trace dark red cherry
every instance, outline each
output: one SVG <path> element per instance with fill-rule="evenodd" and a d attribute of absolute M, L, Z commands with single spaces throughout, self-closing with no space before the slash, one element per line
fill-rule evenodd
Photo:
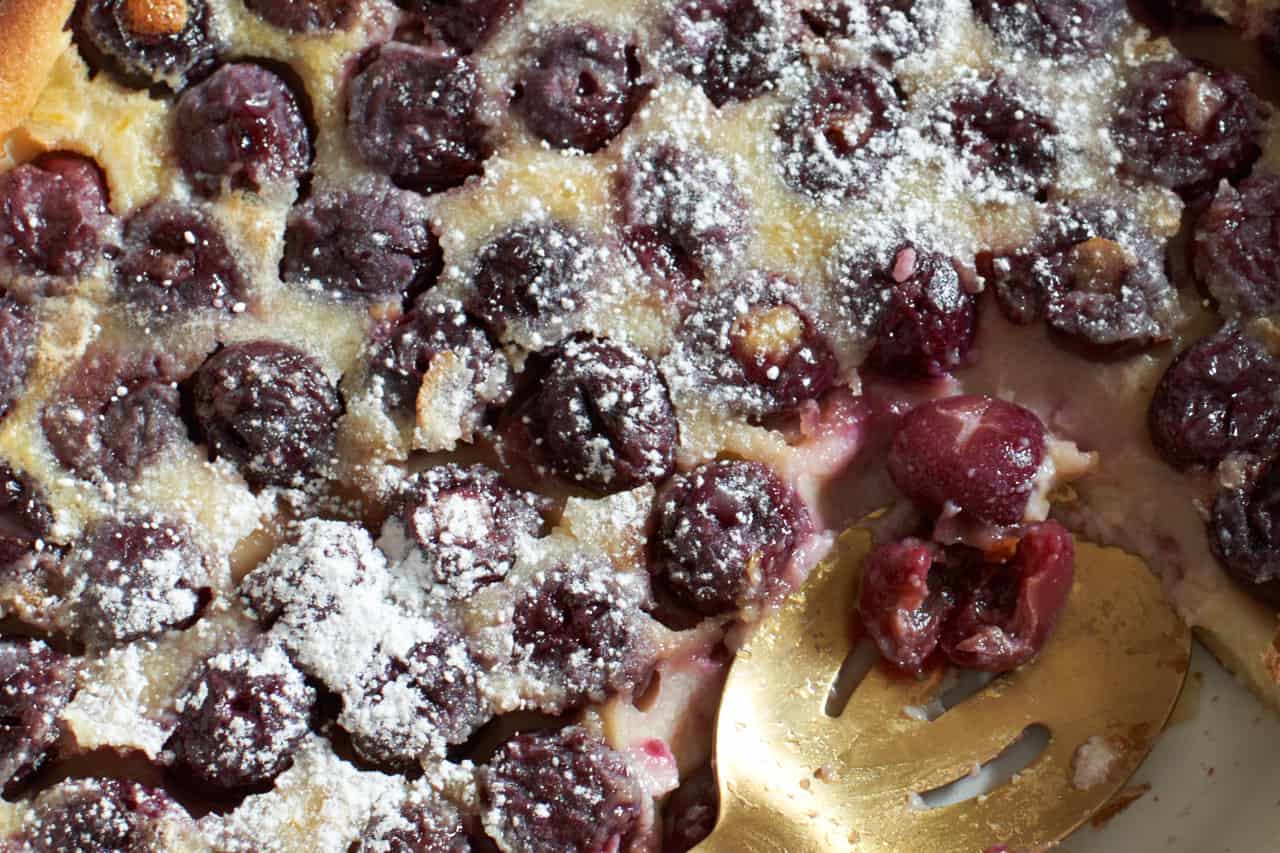
<path fill-rule="evenodd" d="M 820 397 L 835 381 L 837 366 L 830 342 L 798 304 L 798 293 L 789 281 L 774 275 L 750 273 L 707 295 L 677 329 L 677 346 L 663 366 L 675 390 L 695 394 L 753 420 L 792 411 L 802 403 Z"/>
<path fill-rule="evenodd" d="M 77 156 L 58 154 L 21 165 L 0 176 L 0 270 L 23 276 L 41 276 L 68 279 L 88 270 L 99 258 L 110 220 L 102 177 L 93 162 Z"/>
<path fill-rule="evenodd" d="M 131 216 L 125 227 L 123 252 L 115 271 L 116 287 L 125 301 L 160 314 L 180 318 L 192 311 L 211 309 L 228 313 L 238 313 L 245 310 L 249 292 L 245 276 L 216 222 L 198 209 L 173 201 L 161 201 L 150 204 Z"/>
<path fill-rule="evenodd" d="M 36 353 L 36 341 L 39 329 L 38 319 L 33 309 L 18 302 L 7 294 L 0 294 L 0 418 L 4 417 L 23 394 L 29 369 Z"/>
<path fill-rule="evenodd" d="M 933 117 L 939 134 L 948 139 L 978 175 L 991 175 L 1011 189 L 1034 193 L 1044 188 L 1051 179 L 1057 156 L 1057 128 L 1053 120 L 1036 109 L 1005 80 L 982 80 L 963 90 Z"/>
<path fill-rule="evenodd" d="M 421 784 L 415 787 L 401 805 L 389 809 L 383 806 L 371 817 L 352 853 L 470 853 L 474 849 L 464 824 L 464 819 L 457 807 L 434 791 L 429 784 Z"/>
<path fill-rule="evenodd" d="M 179 2 L 150 2 L 146 0 L 87 0 L 82 5 L 79 33 L 86 41 L 90 59 L 111 69 L 123 83 L 143 89 L 155 83 L 163 83 L 176 91 L 188 80 L 199 77 L 212 67 L 221 48 L 210 5 L 206 0 L 183 0 Z"/>
<path fill-rule="evenodd" d="M 476 407 L 474 414 L 478 419 L 489 406 L 506 402 L 512 391 L 507 359 L 493 345 L 484 331 L 464 310 L 460 303 L 450 300 L 431 302 L 423 300 L 413 309 L 377 333 L 370 345 L 369 372 L 389 411 L 413 412 L 425 377 L 437 358 L 448 352 L 469 370 Z"/>
<path fill-rule="evenodd" d="M 132 481 L 167 449 L 185 440 L 185 428 L 179 415 L 180 401 L 177 384 L 183 377 L 183 370 L 169 356 L 146 353 L 125 353 L 99 350 L 91 351 L 67 376 L 59 390 L 41 413 L 41 428 L 57 461 L 80 477 L 118 482 Z"/>
<path fill-rule="evenodd" d="M 946 621 L 940 646 L 952 664 L 963 668 L 995 672 L 1012 670 L 1033 658 L 1042 649 L 1068 600 L 1074 579 L 1074 544 L 1069 532 L 1054 520 L 1031 525 L 1019 543 L 1013 559 L 1007 564 L 983 564 L 974 574 L 958 576 L 955 610 Z"/>
<path fill-rule="evenodd" d="M 537 348 L 553 345 L 571 333 L 573 324 L 583 310 L 598 273 L 598 257 L 594 246 L 586 237 L 556 222 L 530 225 L 518 225 L 500 234 L 479 251 L 472 274 L 474 294 L 470 308 L 495 338 L 505 342 L 525 338 Z"/>
<path fill-rule="evenodd" d="M 665 31 L 677 70 L 702 87 L 709 99 L 718 107 L 730 101 L 750 99 L 771 88 L 786 67 L 798 59 L 802 22 L 792 0 L 677 0 L 665 24 Z"/>
<path fill-rule="evenodd" d="M 647 795 L 624 757 L 576 726 L 552 733 L 517 734 L 500 747 L 487 766 L 479 770 L 479 790 L 485 828 L 503 849 L 542 853 L 625 850 L 643 829 Z"/>
<path fill-rule="evenodd" d="M 365 188 L 343 188 L 320 191 L 290 213 L 281 268 L 283 280 L 299 288 L 319 292 L 333 298 L 406 301 L 433 286 L 442 266 L 442 255 L 421 200 L 414 194 L 381 183 Z"/>
<path fill-rule="evenodd" d="M 203 785 L 218 791 L 232 791 L 269 782 L 292 763 L 292 756 L 309 731 L 308 722 L 316 694 L 278 646 L 246 647 L 214 655 L 201 666 L 178 704 L 178 723 L 167 745 L 177 765 Z"/>
<path fill-rule="evenodd" d="M 186 177 L 198 191 L 209 197 L 229 189 L 259 191 L 268 186 L 297 180 L 307 168 L 312 153 L 307 127 L 295 97 L 283 80 L 267 69 L 252 63 L 231 63 L 223 66 L 207 79 L 185 91 L 179 99 L 174 112 L 174 145 Z"/>
<path fill-rule="evenodd" d="M 899 489 L 917 504 L 930 512 L 942 512 L 951 507 L 977 520 L 999 525 L 1012 525 L 1021 522 L 1046 450 L 1046 431 L 1040 419 L 1030 410 L 1000 399 L 975 395 L 961 395 L 928 402 L 916 407 L 902 419 L 888 455 L 888 470 Z"/>
<path fill-rule="evenodd" d="M 494 470 L 482 465 L 462 466 L 450 464 L 426 468 L 408 478 L 383 531 L 383 546 L 393 558 L 400 560 L 398 571 L 415 573 L 424 587 L 434 587 L 452 596 L 466 597 L 476 589 L 505 578 L 515 560 L 520 540 L 541 536 L 545 525 L 537 496 L 512 487 Z M 404 541 L 403 552 L 389 540 Z"/>
<path fill-rule="evenodd" d="M 502 25 L 520 11 L 524 0 L 395 0 L 400 7 L 416 13 L 423 21 L 427 34 L 465 54 L 470 53 L 485 44 Z"/>
<path fill-rule="evenodd" d="M 348 522 L 309 518 L 295 525 L 288 538 L 242 579 L 238 592 L 249 614 L 264 627 L 270 627 L 280 620 L 286 628 L 294 629 L 318 622 L 340 611 L 354 588 L 385 579 L 385 560 L 364 527 Z"/>
<path fill-rule="evenodd" d="M 1125 159 L 1125 169 L 1138 178 L 1151 180 L 1187 195 L 1212 190 L 1221 178 L 1235 178 L 1245 174 L 1260 152 L 1259 141 L 1265 111 L 1245 79 L 1233 73 L 1209 69 L 1182 58 L 1146 64 L 1137 71 L 1122 95 L 1112 121 L 1112 133 Z"/>
<path fill-rule="evenodd" d="M 1210 546 L 1221 565 L 1252 596 L 1272 607 L 1280 607 L 1280 463 L 1273 459 L 1269 462 L 1256 462 L 1250 466 L 1242 483 L 1219 493 L 1213 505 L 1209 526 Z"/>
<path fill-rule="evenodd" d="M 1013 48 L 1027 48 L 1057 59 L 1074 61 L 1096 56 L 1110 49 L 1127 17 L 1126 6 L 1117 0 L 973 0 L 973 7 L 976 14 L 992 31 L 998 41 Z"/>
<path fill-rule="evenodd" d="M 883 657 L 895 667 L 905 672 L 920 673 L 937 648 L 944 624 L 956 605 L 946 572 L 942 549 L 933 543 L 912 538 L 877 545 L 866 559 L 858 600 L 858 610 L 862 625 L 879 649 Z"/>
<path fill-rule="evenodd" d="M 1100 355 L 1123 353 L 1169 339 L 1183 315 L 1174 288 L 1166 273 L 1157 241 L 1134 225 L 1129 214 L 1110 208 L 1089 207 L 1078 210 L 1063 209 L 1054 213 L 1038 237 L 1028 245 L 1006 253 L 979 255 L 978 266 L 984 277 L 994 285 L 998 305 L 1010 322 L 1025 324 L 1044 320 L 1066 343 Z"/>
<path fill-rule="evenodd" d="M 245 0 L 245 5 L 258 16 L 275 26 L 297 33 L 322 32 L 348 28 L 363 0 Z"/>
<path fill-rule="evenodd" d="M 481 696 L 477 684 L 477 668 L 460 636 L 442 624 L 430 623 L 422 629 L 423 636 L 403 653 L 380 652 L 357 678 L 357 688 L 344 692 L 344 709 L 339 721 L 352 735 L 353 746 L 362 758 L 379 766 L 396 770 L 414 767 L 423 756 L 442 757 L 445 744 L 458 744 L 466 740 L 493 715 L 487 701 Z"/>
<path fill-rule="evenodd" d="M 1197 221 L 1193 235 L 1193 265 L 1196 279 L 1216 301 L 1219 313 L 1227 317 L 1264 315 L 1280 310 L 1280 177 L 1259 172 L 1241 182 L 1238 189 L 1226 184 L 1220 186 L 1214 199 Z"/>
<path fill-rule="evenodd" d="M 899 98 L 885 72 L 871 66 L 826 71 L 820 74 L 807 92 L 784 113 L 776 126 L 780 142 L 781 167 L 784 178 L 792 188 L 818 198 L 834 200 L 862 193 L 897 147 L 896 129 L 899 123 L 901 110 Z"/>
<path fill-rule="evenodd" d="M 0 790 L 26 779 L 52 755 L 60 738 L 59 718 L 77 688 L 77 675 L 72 660 L 38 640 L 15 640 L 0 640 Z"/>
<path fill-rule="evenodd" d="M 68 560 L 75 587 L 76 637 L 92 648 L 103 648 L 157 635 L 193 619 L 211 595 L 208 560 L 185 525 L 152 518 L 106 519 L 95 523 L 71 550 Z"/>
<path fill-rule="evenodd" d="M 893 60 L 921 51 L 934 43 L 946 11 L 932 3 L 915 0 L 821 0 L 802 11 L 803 19 L 817 36 L 831 43 L 844 40 L 867 46 L 878 56 Z"/>
<path fill-rule="evenodd" d="M 482 164 L 489 153 L 485 127 L 478 115 L 479 83 L 471 60 L 402 43 L 388 43 L 377 49 L 349 83 L 347 101 L 347 130 L 350 143 L 369 166 L 387 175 L 399 186 L 427 193 L 448 189 L 481 172 Z"/>
<path fill-rule="evenodd" d="M 687 853 L 709 836 L 718 819 L 718 793 L 715 776 L 710 765 L 705 765 L 683 781 L 663 806 L 663 853 Z"/>
<path fill-rule="evenodd" d="M 659 498 L 649 548 L 649 568 L 658 591 L 681 607 L 706 616 L 718 616 L 758 604 L 779 589 L 793 551 L 804 542 L 812 526 L 807 511 L 794 491 L 762 464 L 734 459 L 707 463 L 688 474 L 676 476 Z"/>
<path fill-rule="evenodd" d="M 523 437 L 517 442 L 527 448 L 536 469 L 545 465 L 561 476 L 605 494 L 664 479 L 673 471 L 677 433 L 676 416 L 656 365 L 636 348 L 602 339 L 573 338 L 557 350 L 533 397 L 513 414 L 509 428 Z"/>
<path fill-rule="evenodd" d="M 584 561 L 578 564 L 563 564 L 541 573 L 518 597 L 513 608 L 514 663 L 538 683 L 551 689 L 537 692 L 536 707 L 544 712 L 558 713 L 589 701 L 602 701 L 609 695 L 634 688 L 648 673 L 652 655 L 640 604 L 624 578 L 618 578 L 608 560 Z"/>
<path fill-rule="evenodd" d="M 260 340 L 230 344 L 207 359 L 192 378 L 193 411 L 214 456 L 230 459 L 254 486 L 277 485 L 299 487 L 311 477 L 321 475 L 332 457 L 342 405 L 335 388 L 314 358 L 293 346 L 272 341 Z"/>
<path fill-rule="evenodd" d="M 603 147 L 627 125 L 638 101 L 638 69 L 634 45 L 627 45 L 614 33 L 589 25 L 577 25 L 549 34 L 530 57 L 517 82 L 512 107 L 534 134 L 554 147 L 593 152 Z"/>
<path fill-rule="evenodd" d="M 47 545 L 46 538 L 55 523 L 41 487 L 26 474 L 16 471 L 6 464 L 0 462 L 0 579 L 21 570 L 19 564 L 43 551 Z"/>
<path fill-rule="evenodd" d="M 694 282 L 732 269 L 745 251 L 749 219 L 746 204 L 731 166 L 722 159 L 684 149 L 671 141 L 640 148 L 628 157 L 620 180 L 621 216 L 628 241 L 646 270 L 667 282 L 678 295 L 694 289 Z"/>
<path fill-rule="evenodd" d="M 1147 413 L 1152 440 L 1162 459 L 1180 470 L 1202 465 L 1211 468 L 1233 453 L 1269 454 L 1280 448 L 1280 408 L 1277 404 L 1277 390 L 1280 386 L 1280 360 L 1255 340 L 1232 325 L 1218 333 L 1195 342 L 1173 361 L 1158 385 Z"/>
<path fill-rule="evenodd" d="M 912 243 L 903 243 L 889 254 L 878 257 L 873 252 L 860 252 L 846 259 L 840 269 L 838 284 L 845 309 L 856 328 L 864 330 L 874 342 L 866 364 L 884 374 L 907 377 L 937 377 L 965 365 L 975 336 L 976 302 L 955 261 L 943 255 L 919 250 Z"/>
<path fill-rule="evenodd" d="M 164 791 L 126 780 L 98 778 L 66 779 L 39 794 L 33 802 L 33 818 L 19 834 L 19 850 L 32 853 L 164 853 L 174 833 L 165 831 L 165 825 L 189 820 L 182 808 Z"/>

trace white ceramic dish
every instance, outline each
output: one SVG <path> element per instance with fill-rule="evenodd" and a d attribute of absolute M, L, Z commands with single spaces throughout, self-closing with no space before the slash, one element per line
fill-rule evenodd
<path fill-rule="evenodd" d="M 1198 644 L 1193 655 L 1191 673 L 1170 728 L 1163 734 L 1155 750 L 1129 784 L 1151 786 L 1147 792 L 1099 828 L 1084 827 L 1058 848 L 1069 853 L 1148 853 L 1269 853 L 1280 850 L 1280 716 L 1265 708 Z"/>

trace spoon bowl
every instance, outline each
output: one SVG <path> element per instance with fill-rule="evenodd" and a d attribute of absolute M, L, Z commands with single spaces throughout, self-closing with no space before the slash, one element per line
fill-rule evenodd
<path fill-rule="evenodd" d="M 869 530 L 854 528 L 843 533 L 830 558 L 815 569 L 806 583 L 761 624 L 738 654 L 729 674 L 717 721 L 715 764 L 720 797 L 720 818 L 712 835 L 696 848 L 697 853 L 822 853 L 839 850 L 927 853 L 1036 850 L 1059 841 L 1105 806 L 1139 766 L 1168 720 L 1189 669 L 1191 634 L 1165 601 L 1158 581 L 1141 560 L 1118 550 L 1077 542 L 1075 585 L 1056 629 L 1037 659 L 993 679 L 973 695 L 946 709 L 942 699 L 954 682 L 940 671 L 918 680 L 881 665 L 871 667 L 833 717 L 830 698 L 860 640 L 855 607 L 861 565 L 874 544 Z M 1010 779 L 977 796 L 963 796 L 964 779 L 981 777 L 984 766 L 1037 740 L 1044 747 Z"/>

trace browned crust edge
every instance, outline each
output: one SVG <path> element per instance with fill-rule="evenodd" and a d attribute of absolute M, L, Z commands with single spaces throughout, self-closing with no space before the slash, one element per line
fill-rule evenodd
<path fill-rule="evenodd" d="M 74 0 L 0 0 L 0 140 L 7 135 L 26 118 L 47 81 L 57 59 L 69 44 L 70 36 L 64 29 L 74 7 Z"/>
<path fill-rule="evenodd" d="M 1191 620 L 1196 636 L 1218 660 L 1270 708 L 1280 713 L 1280 622 L 1275 611 L 1258 603 L 1232 585 L 1227 585 L 1207 601 Z"/>

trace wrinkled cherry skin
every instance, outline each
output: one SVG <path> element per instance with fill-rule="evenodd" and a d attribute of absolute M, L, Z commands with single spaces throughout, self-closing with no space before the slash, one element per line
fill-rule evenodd
<path fill-rule="evenodd" d="M 55 750 L 60 736 L 59 717 L 76 690 L 76 674 L 71 659 L 38 640 L 2 640 L 0 644 L 0 790 L 24 780 L 39 768 Z"/>
<path fill-rule="evenodd" d="M 20 275 L 71 278 L 89 269 L 99 257 L 110 218 L 102 176 L 92 162 L 76 155 L 56 154 L 24 164 L 0 176 L 0 270 L 7 268 Z"/>
<path fill-rule="evenodd" d="M 428 33 L 434 35 L 442 42 L 465 54 L 473 52 L 488 41 L 500 26 L 515 15 L 523 7 L 523 0 L 395 0 L 400 7 L 418 14 L 422 18 Z"/>
<path fill-rule="evenodd" d="M 436 358 L 446 352 L 454 354 L 473 372 L 473 385 L 479 406 L 485 408 L 506 402 L 512 391 L 505 357 L 494 346 L 482 328 L 456 302 L 447 301 L 434 304 L 422 303 L 376 334 L 369 358 L 369 373 L 380 386 L 383 399 L 390 411 L 413 412 L 425 375 Z"/>
<path fill-rule="evenodd" d="M 354 523 L 309 518 L 297 524 L 290 536 L 273 550 L 269 556 L 240 581 L 239 595 L 249 614 L 262 628 L 270 628 L 279 620 L 291 629 L 322 621 L 340 611 L 352 588 L 377 583 L 385 568 L 382 556 L 374 550 L 369 532 Z"/>
<path fill-rule="evenodd" d="M 18 302 L 7 294 L 0 294 L 0 420 L 4 417 L 23 393 L 27 375 L 36 352 L 36 341 L 39 329 L 36 315 L 33 309 Z"/>
<path fill-rule="evenodd" d="M 347 28 L 363 0 L 245 0 L 245 6 L 272 25 L 294 32 L 320 32 Z"/>
<path fill-rule="evenodd" d="M 1078 60 L 1098 55 L 1110 48 L 1126 15 L 1125 3 L 1114 0 L 973 0 L 973 8 L 978 17 L 992 30 L 998 41 L 1016 47 L 1027 47 L 1056 59 Z"/>
<path fill-rule="evenodd" d="M 667 282 L 679 297 L 692 290 L 694 282 L 732 268 L 746 249 L 749 215 L 735 175 L 726 161 L 680 147 L 672 141 L 641 148 L 628 157 L 620 179 L 621 217 L 627 238 L 645 269 Z"/>
<path fill-rule="evenodd" d="M 470 308 L 496 339 L 503 341 L 511 340 L 510 326 L 519 323 L 544 339 L 545 344 L 556 344 L 568 331 L 562 327 L 582 310 L 594 279 L 591 244 L 587 238 L 556 222 L 516 226 L 496 237 L 482 248 L 476 260 L 471 279 L 475 292 Z"/>
<path fill-rule="evenodd" d="M 125 227 L 123 252 L 115 269 L 115 282 L 121 297 L 128 302 L 161 314 L 181 319 L 188 312 L 210 309 L 231 313 L 242 311 L 249 296 L 248 285 L 241 269 L 216 222 L 198 209 L 173 201 L 157 201 L 143 208 L 130 217 Z"/>
<path fill-rule="evenodd" d="M 709 764 L 704 766 L 682 782 L 663 806 L 663 853 L 687 853 L 712 833 L 718 816 L 718 793 L 715 776 Z"/>
<path fill-rule="evenodd" d="M 591 701 L 599 702 L 613 694 L 632 690 L 646 678 L 653 659 L 646 620 L 606 559 L 596 563 L 560 564 L 540 575 L 538 583 L 525 589 L 512 607 L 512 634 L 515 660 L 520 669 L 551 689 L 530 702 L 537 710 L 556 714 Z"/>
<path fill-rule="evenodd" d="M 893 60 L 919 51 L 936 41 L 938 20 L 932 4 L 915 0 L 820 0 L 814 7 L 803 9 L 801 13 L 807 25 L 819 38 L 829 41 L 844 39 L 859 41 L 869 40 L 871 48 L 877 55 Z"/>
<path fill-rule="evenodd" d="M 72 551 L 71 558 L 83 582 L 76 605 L 77 623 L 76 637 L 89 648 L 100 649 L 154 636 L 192 620 L 210 595 L 207 558 L 193 541 L 190 529 L 181 524 L 151 518 L 123 519 L 107 518 L 93 525 Z"/>
<path fill-rule="evenodd" d="M 1243 78 L 1232 73 L 1204 68 L 1183 58 L 1144 65 L 1135 75 L 1120 98 L 1112 123 L 1112 133 L 1125 159 L 1125 168 L 1136 177 L 1153 181 L 1188 196 L 1211 190 L 1220 179 L 1243 176 L 1260 153 L 1259 141 L 1264 109 Z"/>
<path fill-rule="evenodd" d="M 601 339 L 574 338 L 561 347 L 554 356 L 533 397 L 515 413 L 510 427 L 524 436 L 515 440 L 529 451 L 536 469 L 544 462 L 559 475 L 601 493 L 611 493 L 663 480 L 674 470 L 677 439 L 677 418 L 655 364 L 636 348 Z"/>
<path fill-rule="evenodd" d="M 1001 525 L 1020 523 L 1046 451 L 1046 430 L 1038 417 L 1027 409 L 1004 400 L 976 395 L 961 395 L 923 403 L 904 416 L 892 443 L 887 462 L 889 473 L 900 490 L 922 508 L 934 512 L 943 511 L 949 503 L 978 521 Z"/>
<path fill-rule="evenodd" d="M 633 46 L 626 45 L 616 34 L 591 25 L 580 25 L 553 33 L 526 62 L 517 84 L 517 93 L 512 102 L 513 109 L 534 134 L 554 147 L 593 152 L 603 147 L 626 126 L 637 103 L 639 93 Z"/>
<path fill-rule="evenodd" d="M 177 90 L 185 80 L 199 77 L 211 68 L 222 46 L 215 41 L 210 4 L 205 0 L 188 0 L 175 6 L 141 3 L 136 0 L 87 0 L 83 5 L 81 34 L 88 39 L 94 60 L 100 60 L 110 67 L 125 84 L 143 89 L 155 82 L 164 82 Z M 183 16 L 180 29 L 174 30 L 173 23 L 162 10 L 178 9 Z"/>
<path fill-rule="evenodd" d="M 1258 173 L 1242 181 L 1238 189 L 1223 183 L 1212 202 L 1197 221 L 1193 236 L 1193 268 L 1197 280 L 1216 301 L 1218 312 L 1227 317 L 1249 317 L 1280 311 L 1280 176 Z"/>
<path fill-rule="evenodd" d="M 752 272 L 708 295 L 676 330 L 680 350 L 663 364 L 675 382 L 695 385 L 692 389 L 754 421 L 794 411 L 801 403 L 818 398 L 836 382 L 837 363 L 829 339 L 796 303 L 792 283 L 778 276 Z"/>
<path fill-rule="evenodd" d="M 276 74 L 252 63 L 234 63 L 223 66 L 207 79 L 185 91 L 179 99 L 174 113 L 174 144 L 185 176 L 200 193 L 212 197 L 227 189 L 259 191 L 267 185 L 299 179 L 312 157 L 307 126 L 293 93 Z"/>
<path fill-rule="evenodd" d="M 940 646 L 953 665 L 968 669 L 1001 672 L 1012 670 L 1033 658 L 1045 644 L 1068 600 L 1074 579 L 1074 543 L 1069 532 L 1054 520 L 1031 525 L 1019 543 L 1013 559 L 1008 564 L 983 564 L 975 576 L 963 577 L 958 583 L 955 608 L 944 624 Z"/>
<path fill-rule="evenodd" d="M 535 494 L 516 490 L 499 473 L 481 464 L 465 467 L 449 464 L 428 468 L 409 477 L 393 506 L 393 522 L 398 521 L 405 533 L 426 558 L 431 577 L 423 579 L 464 596 L 505 576 L 515 560 L 518 540 L 542 535 L 545 526 Z"/>
<path fill-rule="evenodd" d="M 677 0 L 665 25 L 678 71 L 702 87 L 708 98 L 718 107 L 735 100 L 748 100 L 771 88 L 783 69 L 797 59 L 803 24 L 792 0 Z"/>
<path fill-rule="evenodd" d="M 438 747 L 422 741 L 421 733 L 424 720 L 434 734 L 450 745 L 464 742 L 492 716 L 490 706 L 479 693 L 474 675 L 475 663 L 469 658 L 463 640 L 451 630 L 441 627 L 435 638 L 415 643 L 404 655 L 385 653 L 376 654 L 360 677 L 359 703 L 355 707 L 354 721 L 369 721 L 369 727 L 350 726 L 353 746 L 362 758 L 382 768 L 401 772 L 415 768 L 424 753 L 434 752 Z"/>
<path fill-rule="evenodd" d="M 1280 447 L 1280 360 L 1239 329 L 1231 326 L 1214 335 L 1198 340 L 1180 354 L 1169 367 L 1157 387 L 1148 411 L 1148 423 L 1152 440 L 1161 457 L 1180 471 L 1199 466 L 1212 468 L 1232 453 L 1270 454 Z"/>
<path fill-rule="evenodd" d="M 211 658 L 198 672 L 179 713 L 177 725 L 167 745 L 176 763 L 203 785 L 216 791 L 235 791 L 269 782 L 292 763 L 292 754 L 309 731 L 308 722 L 316 694 L 286 660 L 281 668 L 263 667 L 261 655 L 253 649 L 240 649 Z"/>
<path fill-rule="evenodd" d="M 347 129 L 350 142 L 368 165 L 389 176 L 397 185 L 427 194 L 460 185 L 466 178 L 480 173 L 489 152 L 485 127 L 477 117 L 479 85 L 471 60 L 406 44 L 388 43 L 377 49 L 348 85 Z"/>
<path fill-rule="evenodd" d="M 502 745 L 479 775 L 479 791 L 485 827 L 505 849 L 542 853 L 625 850 L 642 830 L 644 792 L 625 758 L 575 725 L 557 732 L 518 734 Z"/>
<path fill-rule="evenodd" d="M 965 91 L 951 100 L 938 117 L 939 122 L 946 125 L 951 142 L 979 170 L 990 171 L 1016 190 L 1034 192 L 1044 187 L 1050 179 L 1056 160 L 1056 125 L 1051 119 L 1032 108 L 1004 80 L 995 80 Z"/>
<path fill-rule="evenodd" d="M 839 283 L 855 323 L 871 332 L 875 343 L 867 358 L 868 367 L 887 375 L 911 378 L 943 376 L 966 364 L 976 331 L 976 301 L 954 261 L 940 254 L 920 250 L 906 242 L 890 253 L 888 265 L 869 254 L 856 255 L 843 265 Z"/>
<path fill-rule="evenodd" d="M 1031 659 L 1041 650 L 1067 602 L 1074 578 L 1074 543 L 1069 533 L 1054 520 L 1028 526 L 1009 563 L 987 563 L 978 550 L 962 546 L 945 548 L 913 538 L 878 545 L 867 558 L 858 602 L 860 620 L 888 662 L 902 671 L 918 675 L 938 649 L 956 667 L 996 672 L 1010 671 Z"/>
<path fill-rule="evenodd" d="M 687 475 L 677 475 L 658 500 L 649 548 L 649 569 L 657 588 L 677 605 L 704 616 L 718 616 L 758 603 L 779 588 L 793 550 L 802 543 L 812 528 L 810 518 L 799 497 L 768 468 L 758 463 L 734 460 L 708 462 Z"/>
<path fill-rule="evenodd" d="M 185 428 L 179 416 L 180 400 L 177 384 L 183 373 L 170 356 L 145 353 L 98 352 L 91 352 L 64 381 L 62 388 L 41 414 L 41 428 L 57 461 L 80 477 L 130 483 L 165 450 L 184 440 Z"/>
<path fill-rule="evenodd" d="M 938 545 L 913 538 L 907 538 L 900 541 L 878 544 L 865 560 L 858 602 L 858 610 L 862 624 L 886 660 L 903 672 L 920 673 L 937 648 L 944 623 L 954 607 L 952 591 L 942 575 L 934 570 L 935 561 L 941 563 L 942 552 Z"/>
<path fill-rule="evenodd" d="M 777 126 L 782 148 L 782 172 L 787 183 L 794 189 L 814 196 L 835 198 L 856 195 L 864 191 L 895 147 L 895 131 L 901 116 L 900 100 L 885 72 L 870 66 L 825 71 L 820 75 L 806 94 L 784 113 Z"/>
<path fill-rule="evenodd" d="M 24 558 L 35 554 L 44 544 L 43 539 L 51 530 L 54 520 L 42 490 L 28 475 L 14 471 L 8 464 L 0 463 L 0 578 L 4 578 Z"/>
<path fill-rule="evenodd" d="M 300 486 L 308 477 L 319 473 L 332 456 L 336 435 L 336 425 L 343 408 L 336 389 L 314 358 L 287 344 L 261 340 L 231 344 L 210 357 L 196 372 L 192 385 L 193 411 L 214 456 L 227 458 L 236 464 L 252 485 Z"/>
<path fill-rule="evenodd" d="M 290 213 L 281 268 L 284 281 L 340 299 L 383 299 L 408 300 L 433 285 L 442 267 L 441 249 L 418 199 L 411 193 L 388 186 L 376 186 L 366 191 L 346 188 L 321 191 Z"/>
<path fill-rule="evenodd" d="M 17 848 L 24 853 L 162 853 L 165 846 L 162 823 L 186 820 L 185 812 L 166 792 L 131 781 L 100 778 L 67 779 L 42 792 L 34 801 L 34 818 L 17 838 L 27 844 Z"/>
<path fill-rule="evenodd" d="M 1255 463 L 1246 480 L 1240 487 L 1221 491 L 1215 500 L 1209 524 L 1209 538 L 1211 549 L 1224 569 L 1251 595 L 1272 607 L 1280 608 L 1280 461 L 1274 459 L 1266 463 Z"/>
<path fill-rule="evenodd" d="M 454 806 L 429 793 L 424 799 L 412 795 L 394 812 L 374 813 L 351 853 L 468 853 L 490 849 L 472 845 L 462 817 Z"/>
<path fill-rule="evenodd" d="M 1170 338 L 1183 313 L 1151 235 L 1133 229 L 1120 210 L 1087 208 L 1079 211 L 1063 210 L 1030 245 L 1000 254 L 984 252 L 978 256 L 978 270 L 994 286 L 1000 310 L 1010 322 L 1022 325 L 1044 320 L 1063 344 L 1100 357 L 1128 354 Z"/>

